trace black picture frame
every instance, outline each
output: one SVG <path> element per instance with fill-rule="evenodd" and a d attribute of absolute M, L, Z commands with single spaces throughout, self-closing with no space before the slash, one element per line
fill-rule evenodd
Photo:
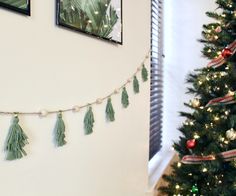
<path fill-rule="evenodd" d="M 123 7 L 123 0 L 118 0 L 116 1 L 120 1 L 120 34 L 120 41 L 115 40 L 111 38 L 108 38 L 97 35 L 88 31 L 85 31 L 75 27 L 69 24 L 68 24 L 61 22 L 60 17 L 61 1 L 63 0 L 56 0 L 56 25 L 58 25 L 60 27 L 70 30 L 84 34 L 92 37 L 95 38 L 102 40 L 111 42 L 115 44 L 118 44 L 123 45 L 123 11 L 122 13 Z M 90 0 L 86 0 L 88 1 Z"/>
<path fill-rule="evenodd" d="M 0 7 L 2 7 L 9 10 L 20 13 L 21 14 L 23 14 L 29 16 L 31 15 L 31 0 L 27 0 L 27 8 L 25 9 L 19 8 L 6 3 L 0 2 Z"/>

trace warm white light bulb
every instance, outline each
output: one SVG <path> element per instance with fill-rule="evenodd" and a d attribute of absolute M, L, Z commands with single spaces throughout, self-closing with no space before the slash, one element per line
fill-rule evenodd
<path fill-rule="evenodd" d="M 195 139 L 199 139 L 200 137 L 196 132 L 193 137 Z"/>
<path fill-rule="evenodd" d="M 180 187 L 178 184 L 174 187 L 177 189 L 181 188 Z"/>
<path fill-rule="evenodd" d="M 181 165 L 181 162 L 178 162 L 177 165 L 177 167 L 181 167 L 182 163 Z"/>

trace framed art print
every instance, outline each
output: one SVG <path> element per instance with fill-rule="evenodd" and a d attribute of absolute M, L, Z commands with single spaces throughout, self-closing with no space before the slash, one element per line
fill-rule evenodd
<path fill-rule="evenodd" d="M 30 15 L 30 0 L 0 0 L 0 6 L 14 11 L 19 12 L 23 14 Z"/>
<path fill-rule="evenodd" d="M 57 0 L 57 24 L 64 27 L 80 32 L 88 34 L 95 37 L 111 41 L 117 43 L 122 44 L 122 0 Z"/>

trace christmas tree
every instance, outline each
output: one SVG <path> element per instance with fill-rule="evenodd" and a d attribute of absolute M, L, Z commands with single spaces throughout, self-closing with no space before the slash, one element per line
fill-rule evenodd
<path fill-rule="evenodd" d="M 207 12 L 208 16 L 214 19 L 214 22 L 203 26 L 202 39 L 200 40 L 204 45 L 202 54 L 210 60 L 208 64 L 188 75 L 187 80 L 188 85 L 187 92 L 193 95 L 193 99 L 188 103 L 184 103 L 190 110 L 190 112 L 181 112 L 180 115 L 186 119 L 179 129 L 181 135 L 179 141 L 173 145 L 179 156 L 179 162 L 172 164 L 173 172 L 169 175 L 162 176 L 168 185 L 160 188 L 161 195 L 189 196 L 193 195 L 214 196 L 236 196 L 236 54 L 236 0 L 216 0 L 217 9 L 212 12 Z"/>

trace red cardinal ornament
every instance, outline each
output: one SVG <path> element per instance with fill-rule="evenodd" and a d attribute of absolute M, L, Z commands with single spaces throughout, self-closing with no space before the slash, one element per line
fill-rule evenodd
<path fill-rule="evenodd" d="M 221 54 L 223 58 L 230 58 L 228 57 L 232 56 L 233 53 L 230 49 L 226 48 L 222 51 L 222 53 Z"/>
<path fill-rule="evenodd" d="M 188 149 L 192 149 L 196 147 L 196 140 L 194 139 L 189 139 L 191 140 L 187 140 L 186 145 L 186 146 Z"/>

